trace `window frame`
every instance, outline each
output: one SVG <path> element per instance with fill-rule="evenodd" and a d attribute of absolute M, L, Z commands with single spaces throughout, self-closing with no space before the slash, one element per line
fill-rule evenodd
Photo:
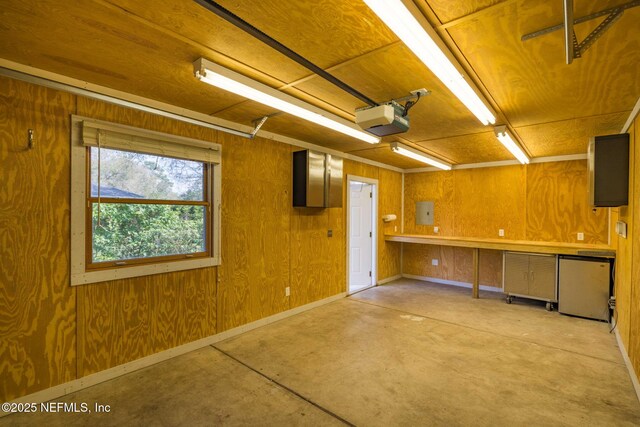
<path fill-rule="evenodd" d="M 220 265 L 221 146 L 217 144 L 88 118 L 72 115 L 71 120 L 71 286 L 134 277 Z M 134 147 L 136 139 L 142 142 L 143 147 L 145 141 L 156 141 L 166 147 L 189 151 L 190 146 L 197 150 L 212 150 L 213 155 L 209 161 L 185 158 L 204 163 L 204 201 L 179 201 L 140 199 L 115 199 L 100 197 L 101 203 L 129 201 L 133 204 L 157 204 L 178 205 L 182 204 L 206 206 L 206 229 L 207 247 L 205 252 L 102 262 L 92 262 L 92 234 L 90 180 L 90 144 L 83 140 L 83 130 L 88 127 L 99 133 L 103 131 L 129 139 L 129 147 Z M 131 148 L 104 147 L 122 151 L 131 151 L 165 157 L 186 158 Z"/>

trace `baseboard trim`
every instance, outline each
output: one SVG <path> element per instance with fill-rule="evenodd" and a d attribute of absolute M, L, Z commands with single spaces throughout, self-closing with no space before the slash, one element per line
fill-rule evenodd
<path fill-rule="evenodd" d="M 619 349 L 621 353 L 628 371 L 631 380 L 639 402 L 640 402 L 640 383 L 637 375 L 629 358 L 625 347 L 620 336 L 617 327 L 615 330 L 615 334 Z"/>
<path fill-rule="evenodd" d="M 123 375 L 170 359 L 233 337 L 255 329 L 330 303 L 346 297 L 348 293 L 344 292 L 333 296 L 282 312 L 220 333 L 169 349 L 93 374 L 20 397 L 11 401 L 17 403 L 37 403 L 46 402 L 78 391 L 118 377 Z M 4 412 L 0 412 L 0 418 L 11 414 Z"/>
<path fill-rule="evenodd" d="M 407 274 L 402 274 L 402 277 L 412 279 L 448 285 L 467 288 L 472 288 L 473 286 L 471 283 L 455 281 L 437 278 Z M 480 285 L 479 289 L 484 291 L 499 292 L 503 292 L 502 288 L 484 285 Z"/>
<path fill-rule="evenodd" d="M 377 285 L 381 285 L 397 280 L 402 278 L 403 276 L 400 274 L 383 279 L 382 279 L 377 282 Z"/>

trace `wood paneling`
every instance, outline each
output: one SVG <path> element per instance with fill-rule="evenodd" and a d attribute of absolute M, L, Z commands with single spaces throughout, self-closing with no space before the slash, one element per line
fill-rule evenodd
<path fill-rule="evenodd" d="M 378 179 L 379 168 L 360 163 L 345 159 L 343 163 L 343 207 L 330 209 L 300 208 L 293 209 L 291 220 L 291 308 L 347 291 L 346 279 L 346 207 L 347 175 L 355 175 L 369 178 Z M 328 230 L 332 230 L 334 237 L 328 237 Z"/>
<path fill-rule="evenodd" d="M 437 278 L 448 280 L 454 280 L 455 274 L 454 247 L 429 245 L 411 244 L 403 244 L 403 265 L 402 270 L 403 274 L 407 274 L 421 276 Z M 434 267 L 431 260 L 438 259 L 439 265 Z"/>
<path fill-rule="evenodd" d="M 289 248 L 290 242 L 289 233 L 291 210 L 291 146 L 260 138 L 250 140 L 221 134 L 220 141 L 223 145 L 222 202 L 222 262 L 220 273 L 218 332 L 256 320 L 290 308 L 288 299 L 285 295 L 285 289 L 289 284 Z"/>
<path fill-rule="evenodd" d="M 155 131 L 169 133 L 181 136 L 213 142 L 218 142 L 218 133 L 211 129 L 172 120 L 168 118 L 114 105 L 83 97 L 77 97 L 77 114 L 91 118 L 115 122 L 126 125 L 138 127 Z"/>
<path fill-rule="evenodd" d="M 455 231 L 454 227 L 456 211 L 454 209 L 454 172 L 448 171 L 440 171 L 424 173 L 413 173 L 405 174 L 404 219 L 404 232 L 410 234 L 433 234 L 433 226 L 439 227 L 438 235 L 449 236 L 455 236 Z M 416 225 L 416 204 L 420 201 L 434 201 L 434 226 Z"/>
<path fill-rule="evenodd" d="M 526 208 L 526 180 L 527 170 L 525 166 L 508 166 L 502 167 L 458 170 L 454 172 L 454 203 L 453 208 L 455 223 L 453 235 L 464 237 L 498 237 L 498 229 L 504 229 L 506 239 L 519 240 L 526 240 L 525 228 Z M 444 211 L 440 215 L 450 215 L 452 211 Z"/>
<path fill-rule="evenodd" d="M 608 213 L 606 209 L 598 209 L 595 213 L 588 205 L 588 194 L 586 161 L 569 161 L 502 167 L 405 174 L 405 211 L 404 232 L 408 234 L 434 235 L 432 226 L 420 226 L 415 224 L 415 201 L 435 201 L 434 222 L 440 229 L 438 235 L 500 239 L 497 232 L 501 228 L 505 230 L 505 239 L 575 243 L 608 244 Z M 451 250 L 415 248 L 415 244 L 405 244 L 403 254 L 403 273 L 467 282 L 472 280 L 472 257 L 470 251 L 462 248 Z M 502 275 L 502 260 L 500 251 L 480 251 L 480 284 L 501 287 Z M 577 242 L 577 232 L 585 232 L 585 242 Z M 438 268 L 431 266 L 431 259 L 440 255 Z"/>
<path fill-rule="evenodd" d="M 636 373 L 640 371 L 640 286 L 638 282 L 640 278 L 640 261 L 637 256 L 640 252 L 640 245 L 635 237 L 638 232 L 636 228 L 640 220 L 640 213 L 636 201 L 637 196 L 640 191 L 640 174 L 635 170 L 640 161 L 640 149 L 638 145 L 640 138 L 640 128 L 637 117 L 629 130 L 630 138 L 630 147 L 629 206 L 618 207 L 618 219 L 627 223 L 627 239 L 612 234 L 612 239 L 616 241 L 618 254 L 616 261 L 615 294 L 616 298 L 616 326 Z"/>
<path fill-rule="evenodd" d="M 526 195 L 526 240 L 570 242 L 578 243 L 577 232 L 584 232 L 584 243 L 608 243 L 608 209 L 592 209 L 589 204 L 588 193 L 588 173 L 586 160 L 579 161 L 557 162 L 534 164 L 527 166 Z"/>
<path fill-rule="evenodd" d="M 419 145 L 449 160 L 454 164 L 477 163 L 498 161 L 505 160 L 513 160 L 513 156 L 509 152 L 496 138 L 492 129 L 490 132 L 481 132 L 473 134 L 421 141 L 418 142 Z M 482 147 L 482 151 L 477 150 L 477 147 Z"/>
<path fill-rule="evenodd" d="M 383 163 L 392 166 L 403 169 L 419 168 L 421 167 L 428 166 L 423 163 L 409 158 L 396 153 L 392 152 L 388 144 L 382 143 L 377 145 L 368 147 L 361 149 L 348 151 L 349 154 L 371 160 Z"/>
<path fill-rule="evenodd" d="M 379 169 L 378 167 L 345 159 L 343 165 L 343 170 L 345 179 L 347 175 L 353 175 L 368 178 L 375 179 L 379 179 Z M 346 206 L 346 189 L 343 193 L 343 206 Z"/>
<path fill-rule="evenodd" d="M 193 76 L 192 61 L 202 56 L 341 116 L 352 117 L 355 109 L 366 103 L 319 77 L 193 2 L 156 1 L 153 8 L 134 0 L 81 0 L 73 2 L 4 0 L 0 22 L 0 57 L 16 62 L 208 114 L 214 114 L 245 124 L 273 110 L 198 81 Z M 563 63 L 564 43 L 560 30 L 522 43 L 521 35 L 561 22 L 561 2 L 540 2 L 484 0 L 429 0 L 416 3 L 432 22 L 434 13 L 443 22 L 484 11 L 442 29 L 443 39 L 477 77 L 478 83 L 499 110 L 497 122 L 507 121 L 518 130 L 522 128 L 524 144 L 535 157 L 578 152 L 585 144 L 581 136 L 614 128 L 616 116 L 630 110 L 640 89 L 636 66 L 640 59 L 640 46 L 636 42 L 639 8 L 630 9 L 573 65 Z M 482 125 L 364 3 L 345 0 L 240 2 L 227 0 L 222 5 L 378 103 L 401 97 L 422 86 L 433 92 L 410 111 L 411 129 L 402 137 L 411 143 L 422 143 L 438 155 L 464 164 L 501 159 L 508 155 L 491 138 Z M 363 148 L 365 144 L 283 114 L 266 122 L 265 129 L 328 147 L 350 151 Z M 627 1 L 610 0 L 602 2 L 575 2 L 575 16 L 580 16 Z M 596 20 L 575 26 L 580 41 L 600 21 Z M 381 153 L 393 163 L 391 153 Z"/>
<path fill-rule="evenodd" d="M 465 16 L 500 3 L 506 0 L 472 0 L 461 2 L 453 2 L 449 0 L 429 0 L 428 2 L 430 6 L 436 14 L 439 20 L 443 23 L 445 23 Z"/>
<path fill-rule="evenodd" d="M 291 152 L 298 148 L 263 138 L 248 140 L 157 116 L 0 77 L 0 128 L 0 177 L 5 184 L 0 189 L 0 251 L 3 261 L 0 275 L 0 370 L 3 380 L 0 398 L 6 401 L 171 348 L 298 306 L 346 291 L 345 209 L 301 210 L 291 207 Z M 198 269 L 71 287 L 69 281 L 69 167 L 70 113 L 218 143 L 223 145 L 222 202 L 222 266 Z M 345 173 L 380 179 L 380 209 L 400 212 L 401 174 L 346 160 Z M 383 243 L 379 259 L 382 274 L 394 275 L 399 272 L 399 245 Z M 36 147 L 26 151 L 28 128 L 35 129 Z M 285 296 L 285 287 L 291 286 L 291 298 Z M 329 229 L 333 230 L 333 238 L 326 237 Z"/>
<path fill-rule="evenodd" d="M 637 25 L 640 9 L 630 9 L 579 59 L 569 66 L 564 62 L 564 40 L 562 32 L 558 31 L 523 42 L 520 36 L 562 22 L 562 2 L 537 2 L 517 1 L 502 7 L 496 7 L 476 19 L 466 21 L 447 30 L 512 125 L 516 127 L 614 113 L 631 109 L 640 91 L 640 81 L 637 77 L 637 65 L 640 61 L 640 49 L 636 43 L 631 50 L 622 41 L 630 34 L 638 34 Z M 575 16 L 581 16 L 610 7 L 619 1 L 603 2 L 576 2 Z M 580 42 L 599 21 L 576 25 L 576 32 Z M 618 58 L 618 60 L 604 60 L 604 58 Z M 536 147 L 531 145 L 532 151 L 537 151 Z M 618 85 L 623 80 L 627 82 L 623 85 Z"/>
<path fill-rule="evenodd" d="M 345 233 L 343 223 L 343 208 L 320 209 L 316 208 L 294 208 L 291 217 L 291 308 L 299 306 L 346 291 L 346 256 Z M 329 229 L 333 230 L 333 237 L 328 237 L 327 233 Z"/>
<path fill-rule="evenodd" d="M 613 235 L 612 238 L 617 239 L 618 251 L 618 256 L 616 260 L 616 276 L 615 284 L 617 327 L 621 338 L 636 373 L 640 372 L 640 261 L 637 256 L 640 252 L 640 243 L 636 236 L 638 232 L 637 228 L 640 223 L 640 211 L 636 202 L 637 197 L 640 192 L 640 173 L 635 169 L 640 162 L 640 148 L 638 144 L 640 140 L 640 128 L 639 121 L 637 117 L 629 130 L 630 138 L 630 174 L 629 205 L 618 208 L 618 218 L 628 224 L 627 239 Z"/>
<path fill-rule="evenodd" d="M 76 378 L 76 302 L 75 291 L 69 287 L 69 206 L 70 194 L 69 137 L 70 127 L 69 114 L 74 110 L 74 96 L 0 77 L 0 207 L 0 328 L 0 400 L 4 402 Z M 34 129 L 35 145 L 31 151 L 27 149 L 27 129 Z"/>
<path fill-rule="evenodd" d="M 410 130 L 401 136 L 413 142 L 450 136 L 482 132 L 485 128 L 475 117 L 435 76 L 403 43 L 399 43 L 362 60 L 352 61 L 331 73 L 345 82 L 353 82 L 354 86 L 377 102 L 384 102 L 409 95 L 411 90 L 426 88 L 432 92 L 412 108 L 409 115 L 411 122 Z M 352 111 L 356 108 L 366 106 L 363 102 L 351 97 L 345 97 L 341 91 L 328 82 L 321 79 L 314 79 L 295 86 L 305 92 L 321 98 L 330 100 L 331 104 L 339 106 L 346 111 Z M 385 139 L 389 141 L 395 140 L 393 135 Z"/>
<path fill-rule="evenodd" d="M 473 250 L 469 248 L 461 248 L 446 246 L 412 244 L 404 243 L 403 248 L 403 260 L 402 273 L 407 274 L 467 283 L 471 283 L 473 279 Z M 480 250 L 480 284 L 484 286 L 502 287 L 502 251 Z M 438 266 L 432 266 L 432 259 L 438 259 Z"/>
<path fill-rule="evenodd" d="M 633 215 L 635 202 L 633 197 L 635 190 L 631 184 L 629 196 L 630 200 L 629 207 L 619 207 L 619 219 L 627 223 L 628 227 L 627 232 L 627 239 L 612 234 L 618 244 L 616 263 L 615 290 L 616 302 L 617 328 L 623 343 L 628 352 L 631 350 L 630 345 L 631 309 L 633 305 L 632 294 L 632 290 L 634 286 L 632 281 L 633 259 L 633 237 L 635 236 L 634 221 Z M 633 183 L 633 177 L 634 171 L 630 168 L 630 183 Z M 633 155 L 629 158 L 632 162 Z"/>
<path fill-rule="evenodd" d="M 78 349 L 78 356 L 84 371 L 79 373 L 79 377 L 100 371 L 153 353 L 151 341 L 159 338 L 151 337 L 150 300 L 154 284 L 151 280 L 161 277 L 147 276 L 139 278 L 115 281 L 83 287 L 79 292 L 82 306 L 83 318 L 77 320 L 83 324 L 84 335 L 79 341 L 84 345 Z"/>
<path fill-rule="evenodd" d="M 216 268 L 205 268 L 80 286 L 78 296 L 82 309 L 79 330 L 82 334 L 79 339 L 78 365 L 82 367 L 79 376 L 90 374 L 213 334 L 216 330 Z M 178 122 L 165 118 L 85 98 L 79 97 L 77 101 L 77 111 L 80 115 L 182 136 L 215 142 L 218 137 L 214 130 Z"/>
<path fill-rule="evenodd" d="M 378 268 L 377 275 L 379 280 L 394 276 L 401 273 L 400 257 L 401 253 L 401 246 L 399 243 L 387 242 L 383 239 L 386 232 L 400 231 L 401 225 L 401 204 L 402 182 L 402 174 L 384 169 L 379 169 L 378 177 L 379 181 L 378 233 Z M 398 219 L 388 223 L 382 222 L 382 217 L 387 214 L 395 214 Z"/>
<path fill-rule="evenodd" d="M 629 309 L 629 344 L 627 348 L 631 360 L 636 373 L 640 372 L 640 260 L 638 255 L 640 254 L 640 242 L 638 238 L 638 230 L 634 230 L 635 239 L 629 241 L 632 243 L 631 252 L 631 289 Z M 634 199 L 632 209 L 633 219 L 629 219 L 634 227 L 638 227 L 640 223 L 640 209 L 636 202 L 637 198 L 640 193 L 640 173 L 636 170 L 633 171 L 633 190 L 632 194 Z M 632 142 L 634 149 L 633 161 L 634 167 L 640 165 L 640 118 L 636 117 L 633 127 L 628 131 L 632 136 Z"/>
<path fill-rule="evenodd" d="M 78 287 L 78 296 L 82 309 L 78 321 L 82 326 L 83 336 L 79 338 L 79 355 L 82 368 L 79 377 L 93 373 L 214 334 L 216 321 L 215 268 L 200 269 L 114 281 Z"/>
<path fill-rule="evenodd" d="M 520 127 L 514 129 L 518 134 L 533 157 L 556 156 L 587 153 L 587 148 L 590 137 L 598 135 L 617 134 L 623 126 L 630 112 L 625 111 L 611 114 L 580 118 Z"/>
<path fill-rule="evenodd" d="M 480 285 L 491 286 L 501 288 L 502 286 L 503 260 L 502 251 L 486 250 L 480 250 L 479 256 L 480 262 L 479 270 L 480 278 Z"/>

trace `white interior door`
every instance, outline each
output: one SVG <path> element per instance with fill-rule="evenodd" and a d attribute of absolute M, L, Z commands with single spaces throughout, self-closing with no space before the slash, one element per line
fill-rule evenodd
<path fill-rule="evenodd" d="M 372 217 L 373 200 L 372 195 L 373 186 L 371 184 L 356 182 L 352 181 L 349 188 L 350 194 L 350 251 L 349 258 L 350 262 L 349 287 L 350 292 L 372 285 L 373 255 L 373 240 Z"/>

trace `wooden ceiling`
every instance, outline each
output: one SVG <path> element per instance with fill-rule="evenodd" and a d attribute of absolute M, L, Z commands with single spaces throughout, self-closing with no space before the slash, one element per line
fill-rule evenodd
<path fill-rule="evenodd" d="M 256 119 L 275 110 L 199 82 L 193 76 L 192 62 L 202 56 L 348 119 L 363 103 L 213 14 L 191 0 L 158 0 L 150 3 L 137 0 L 93 0 L 61 1 L 4 0 L 0 18 L 0 58 L 249 125 Z M 570 65 L 565 65 L 563 35 L 561 30 L 523 42 L 520 36 L 562 22 L 562 0 L 413 0 L 497 110 L 499 123 L 511 125 L 532 157 L 542 157 L 585 153 L 589 136 L 619 132 L 640 94 L 640 7 L 630 9 L 580 58 Z M 411 130 L 403 135 L 387 137 L 376 147 L 284 114 L 268 120 L 263 129 L 403 168 L 424 166 L 390 152 L 388 141 L 400 140 L 458 165 L 514 159 L 493 136 L 493 129 L 482 125 L 396 37 L 361 0 L 218 0 L 221 5 L 374 100 L 381 102 L 407 95 L 411 89 L 426 88 L 433 92 L 410 111 Z M 575 18 L 627 2 L 623 0 L 598 1 L 574 0 Z M 575 26 L 579 41 L 605 18 Z"/>

